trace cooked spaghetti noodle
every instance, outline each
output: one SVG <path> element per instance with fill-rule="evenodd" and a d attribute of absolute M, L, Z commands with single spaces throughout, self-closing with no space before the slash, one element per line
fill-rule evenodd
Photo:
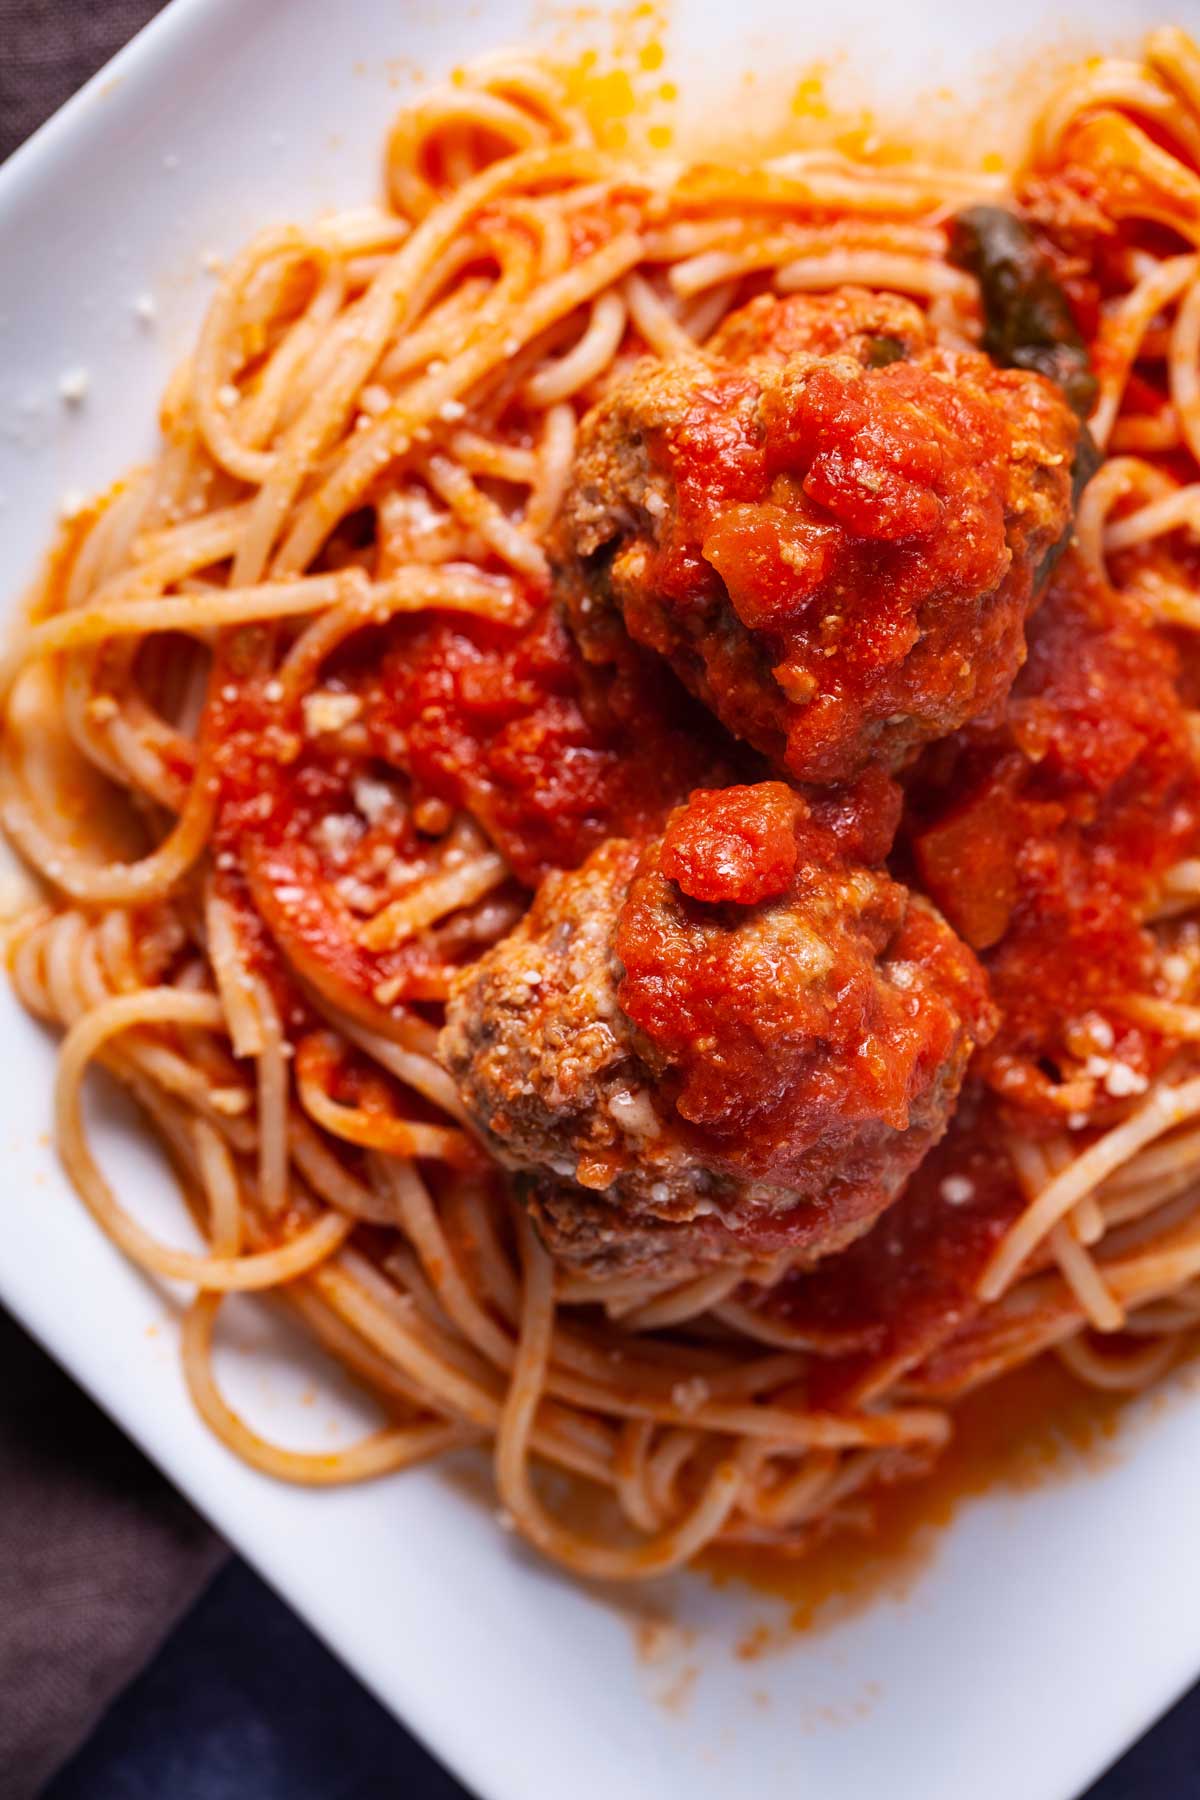
<path fill-rule="evenodd" d="M 600 151 L 551 74 L 528 60 L 493 58 L 403 111 L 388 141 L 384 206 L 260 235 L 225 271 L 196 346 L 164 396 L 160 455 L 69 522 L 4 661 L 3 825 L 44 894 L 12 927 L 7 960 L 21 1003 L 64 1032 L 55 1104 L 59 1152 L 81 1197 L 108 1236 L 142 1267 L 197 1290 L 182 1333 L 187 1385 L 204 1419 L 235 1452 L 273 1476 L 316 1484 L 364 1479 L 466 1444 L 491 1446 L 499 1501 L 532 1544 L 580 1574 L 637 1579 L 687 1561 L 715 1542 L 798 1550 L 860 1509 L 879 1484 L 922 1469 L 953 1430 L 955 1399 L 1000 1371 L 1048 1354 L 1101 1388 L 1137 1388 L 1166 1370 L 1200 1319 L 1200 835 L 1163 874 L 1145 908 L 1156 963 L 1119 1004 L 1152 1065 L 1122 1059 L 1105 1024 L 1035 1125 L 1010 1107 L 975 1139 L 967 1107 L 908 1227 L 923 1271 L 955 1221 L 976 1220 L 971 1283 L 919 1338 L 896 1328 L 908 1287 L 861 1330 L 884 1220 L 855 1247 L 850 1301 L 822 1263 L 775 1306 L 780 1264 L 663 1279 L 557 1268 L 482 1149 L 434 1044 L 451 978 L 521 917 L 534 873 L 565 859 L 551 796 L 525 866 L 509 866 L 487 812 L 433 782 L 412 745 L 448 621 L 502 652 L 547 613 L 552 540 L 583 411 L 636 355 L 694 361 L 719 323 L 752 295 L 866 286 L 915 299 L 948 344 L 980 341 L 977 282 L 949 258 L 948 220 L 974 199 L 1021 205 L 1055 240 L 1099 378 L 1091 432 L 1108 457 L 1079 504 L 1076 557 L 1176 644 L 1194 689 L 1200 579 L 1200 54 L 1178 30 L 1154 32 L 1140 61 L 1098 60 L 1071 74 L 1037 121 L 1026 170 L 988 175 L 803 149 L 757 168 L 627 165 Z M 222 1294 L 274 1292 L 381 1401 L 391 1422 L 349 1450 L 313 1455 L 272 1446 L 237 1416 L 216 1386 L 209 1349 Z M 197 1253 L 158 1242 L 121 1204 L 88 1146 L 81 1089 L 97 1063 L 126 1085 L 165 1146 L 207 1248 Z M 610 1528 L 585 1536 L 554 1512 L 546 1470 L 593 1484 L 611 1498 Z M 406 717 L 381 716 L 381 685 L 414 662 L 425 682 Z M 1049 1079 L 1033 1066 L 1007 1074 L 1012 1091 Z"/>

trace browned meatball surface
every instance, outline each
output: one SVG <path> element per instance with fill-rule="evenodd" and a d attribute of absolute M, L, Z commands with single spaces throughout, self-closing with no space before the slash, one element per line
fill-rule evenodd
<path fill-rule="evenodd" d="M 490 1150 L 506 1167 L 528 1172 L 522 1190 L 547 1245 L 563 1260 L 599 1273 L 626 1269 L 681 1276 L 713 1264 L 749 1265 L 781 1254 L 812 1260 L 852 1240 L 889 1202 L 948 1122 L 970 1052 L 992 1029 L 983 980 L 973 957 L 928 904 L 862 860 L 863 836 L 845 807 L 806 800 L 779 782 L 695 793 L 648 846 L 612 839 L 575 871 L 546 878 L 522 924 L 457 981 L 440 1052 Z"/>
<path fill-rule="evenodd" d="M 725 322 L 703 358 L 639 364 L 584 420 L 561 525 L 560 593 L 581 646 L 594 659 L 619 658 L 629 637 L 660 652 L 725 725 L 798 781 L 843 780 L 874 758 L 897 768 L 920 746 L 1000 707 L 1024 657 L 1024 629 L 1047 558 L 1069 530 L 1078 423 L 1056 387 L 1039 375 L 996 367 L 981 353 L 939 346 L 921 310 L 899 297 L 849 289 L 827 296 L 761 297 Z"/>

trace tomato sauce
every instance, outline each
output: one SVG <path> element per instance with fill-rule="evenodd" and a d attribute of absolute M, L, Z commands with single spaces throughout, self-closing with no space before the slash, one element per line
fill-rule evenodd
<path fill-rule="evenodd" d="M 1011 1171 L 993 1108 L 974 1091 L 965 1096 L 947 1134 L 910 1179 L 903 1194 L 865 1237 L 809 1272 L 797 1272 L 760 1294 L 745 1290 L 752 1306 L 802 1335 L 819 1353 L 814 1359 L 808 1394 L 814 1406 L 835 1408 L 859 1402 L 943 1343 L 977 1308 L 975 1288 L 989 1257 L 1026 1204 Z"/>
<path fill-rule="evenodd" d="M 549 869 L 575 867 L 601 840 L 618 834 L 644 838 L 660 828 L 669 809 L 697 786 L 726 780 L 755 761 L 733 745 L 667 674 L 632 656 L 619 670 L 588 668 L 553 609 L 546 607 L 524 629 L 438 614 L 397 623 L 333 662 L 323 677 L 324 690 L 353 703 L 350 733 L 310 734 L 300 708 L 285 705 L 277 682 L 232 666 L 217 683 L 206 719 L 220 791 L 216 850 L 242 871 L 255 910 L 305 979 L 341 1007 L 369 1018 L 380 1006 L 443 998 L 457 958 L 441 954 L 427 933 L 417 933 L 396 948 L 376 951 L 361 941 L 365 920 L 439 868 L 439 838 L 459 808 L 470 812 L 506 857 L 518 881 L 532 887 Z M 429 816 L 439 821 L 432 834 L 419 826 Z"/>
<path fill-rule="evenodd" d="M 1130 1427 L 1131 1396 L 1088 1388 L 1049 1357 L 993 1380 L 955 1406 L 951 1443 L 931 1462 L 914 1460 L 912 1468 L 853 1503 L 853 1523 L 800 1539 L 795 1554 L 722 1547 L 705 1553 L 701 1565 L 718 1586 L 734 1580 L 787 1605 L 786 1617 L 778 1627 L 762 1623 L 742 1640 L 738 1654 L 747 1661 L 787 1648 L 794 1632 L 827 1628 L 883 1598 L 903 1602 L 938 1551 L 939 1536 L 964 1507 L 985 1494 L 1024 1492 L 1105 1468 L 1121 1453 L 1123 1435 Z"/>
<path fill-rule="evenodd" d="M 430 872 L 433 850 L 416 829 L 404 790 L 381 778 L 369 759 L 348 753 L 323 739 L 305 736 L 301 718 L 284 711 L 269 680 L 257 676 L 218 684 L 205 726 L 212 736 L 220 800 L 215 836 L 218 878 L 229 882 L 235 871 L 272 941 L 283 947 L 291 967 L 337 1006 L 366 1017 L 396 1001 L 443 998 L 451 969 L 426 936 L 416 936 L 394 949 L 367 949 L 359 935 L 366 918 Z M 244 940 L 256 965 L 278 989 L 283 974 L 257 931 Z"/>
<path fill-rule="evenodd" d="M 1098 1048 L 1125 1070 L 1126 1097 L 1159 1068 L 1170 1046 L 1121 1015 L 1119 1001 L 1130 992 L 1156 992 L 1155 946 L 1141 919 L 1155 884 L 1170 866 L 1195 848 L 1200 827 L 1200 785 L 1178 686 L 1178 661 L 1171 646 L 1132 605 L 1090 579 L 1077 561 L 1067 559 L 1029 630 L 1029 655 L 998 729 L 971 728 L 926 752 L 909 785 L 905 828 L 918 880 L 961 934 L 982 954 L 1003 1022 L 976 1068 L 1011 1104 L 1056 1118 L 1104 1104 L 1107 1090 L 1085 1071 Z"/>
<path fill-rule="evenodd" d="M 473 811 L 523 882 L 532 886 L 550 869 L 576 867 L 606 836 L 646 836 L 660 827 L 669 809 L 695 787 L 725 779 L 747 759 L 661 668 L 634 657 L 617 669 L 588 667 L 556 612 L 547 606 L 523 631 L 463 617 L 431 617 L 395 630 L 365 693 L 364 723 L 373 754 L 408 773 L 416 789 Z"/>

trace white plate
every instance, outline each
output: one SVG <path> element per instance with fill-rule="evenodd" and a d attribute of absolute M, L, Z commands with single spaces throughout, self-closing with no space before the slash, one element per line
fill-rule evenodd
<path fill-rule="evenodd" d="M 651 1594 L 609 1596 L 573 1584 L 524 1555 L 462 1483 L 429 1471 L 338 1493 L 291 1491 L 236 1464 L 192 1416 L 176 1366 L 172 1301 L 123 1262 L 85 1216 L 58 1172 L 46 1139 L 53 1046 L 4 993 L 0 1001 L 0 1296 L 367 1683 L 487 1800 L 646 1800 L 863 1796 L 885 1788 L 890 1800 L 1066 1800 L 1147 1725 L 1200 1669 L 1200 1558 L 1195 1555 L 1194 1474 L 1200 1454 L 1200 1404 L 1178 1401 L 1126 1436 L 1111 1469 L 1036 1492 L 979 1501 L 959 1519 L 905 1599 L 884 1597 L 858 1616 L 746 1663 L 733 1649 L 755 1623 L 778 1627 L 782 1612 L 769 1601 L 687 1577 Z M 559 34 L 564 19 L 519 0 L 180 0 L 0 173 L 0 591 L 17 599 L 67 490 L 97 487 L 150 447 L 155 401 L 210 286 L 200 260 L 269 221 L 374 196 L 382 131 L 414 66 L 434 74 L 484 48 Z M 1026 66 L 1045 33 L 1041 0 L 840 0 L 745 0 L 730 8 L 683 0 L 664 31 L 669 71 L 694 95 L 757 69 L 756 118 L 822 53 L 850 51 L 847 94 L 950 84 L 977 121 L 980 95 L 1012 90 L 995 70 Z M 301 1405 L 300 1381 L 279 1358 L 244 1375 L 238 1392 L 281 1435 L 329 1443 L 331 1407 Z M 1061 0 L 1057 41 L 1104 49 L 1154 22 L 1164 0 Z M 176 1217 L 162 1172 L 117 1115 L 105 1123 L 108 1170 L 147 1219 Z M 636 1653 L 634 1623 L 649 1607 L 684 1629 L 660 1633 L 657 1661 Z M 67 405 L 56 385 L 74 367 L 91 378 L 83 405 Z M 147 326 L 133 304 L 148 291 L 159 311 Z"/>

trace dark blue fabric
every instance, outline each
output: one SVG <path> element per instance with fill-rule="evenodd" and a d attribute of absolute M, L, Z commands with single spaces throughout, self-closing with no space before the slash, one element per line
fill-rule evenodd
<path fill-rule="evenodd" d="M 146 1672 L 119 1699 L 89 1742 L 46 1791 L 43 1800 L 412 1800 L 468 1800 L 461 1788 L 363 1690 L 244 1564 L 234 1562 L 213 1584 Z M 1197 1800 L 1200 1795 L 1200 1687 L 1189 1695 L 1097 1784 L 1086 1800 Z M 852 1796 L 821 1796 L 818 1800 L 853 1800 Z"/>
<path fill-rule="evenodd" d="M 154 1661 L 117 1701 L 83 1749 L 45 1789 L 43 1800 L 405 1800 L 464 1800 L 464 1790 L 403 1731 L 245 1565 L 236 1561 L 222 1571 Z"/>

